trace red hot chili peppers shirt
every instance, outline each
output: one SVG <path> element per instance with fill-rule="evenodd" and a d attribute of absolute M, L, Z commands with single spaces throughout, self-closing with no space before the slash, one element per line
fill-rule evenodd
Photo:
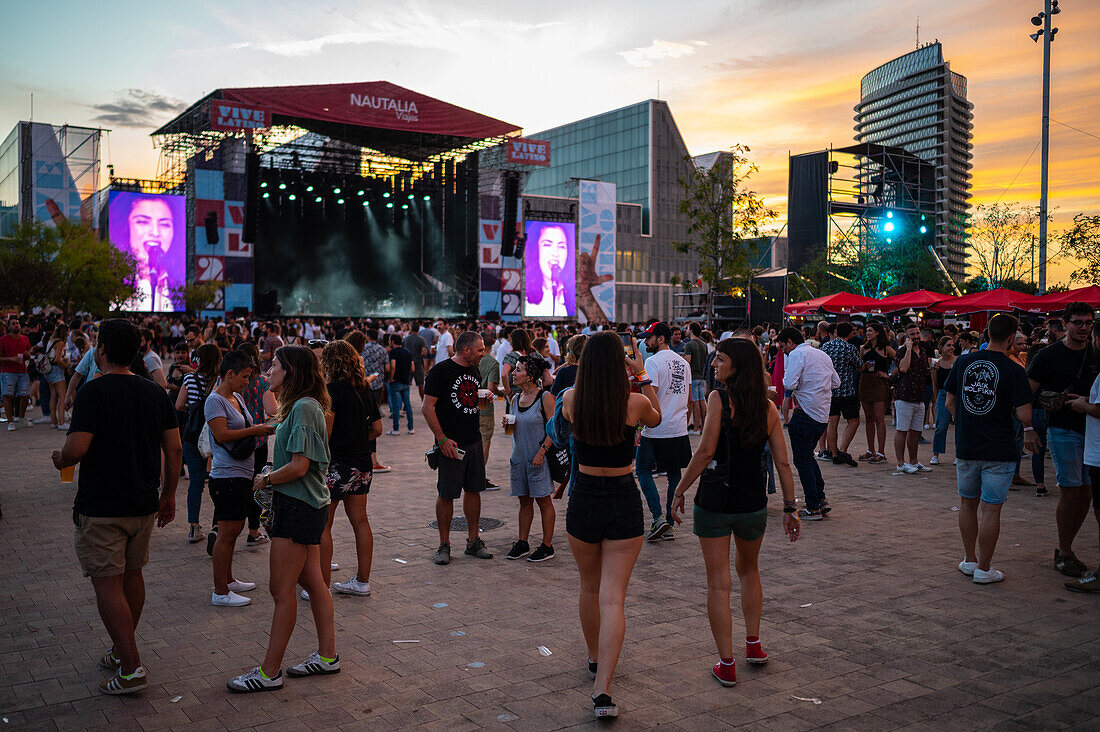
<path fill-rule="evenodd" d="M 443 433 L 463 447 L 481 441 L 479 421 L 478 396 L 480 373 L 476 366 L 463 367 L 452 359 L 448 359 L 431 368 L 425 379 L 425 394 L 437 398 L 435 410 Z"/>

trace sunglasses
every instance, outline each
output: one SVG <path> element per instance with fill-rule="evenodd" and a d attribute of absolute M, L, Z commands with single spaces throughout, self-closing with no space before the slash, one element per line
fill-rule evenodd
<path fill-rule="evenodd" d="M 312 349 L 315 348 L 321 348 L 325 347 L 328 343 L 328 341 L 323 339 L 310 339 L 308 342 L 308 347 Z"/>

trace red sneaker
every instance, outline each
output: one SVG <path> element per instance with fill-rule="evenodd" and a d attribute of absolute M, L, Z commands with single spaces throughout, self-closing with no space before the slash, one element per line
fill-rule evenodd
<path fill-rule="evenodd" d="M 736 685 L 736 677 L 735 664 L 731 664 L 727 665 L 720 662 L 713 667 L 712 672 L 713 676 L 722 686 L 731 687 Z"/>
<path fill-rule="evenodd" d="M 746 641 L 746 659 L 749 664 L 759 665 L 766 664 L 768 660 L 768 655 L 763 651 L 761 642 L 758 640 L 754 641 Z"/>

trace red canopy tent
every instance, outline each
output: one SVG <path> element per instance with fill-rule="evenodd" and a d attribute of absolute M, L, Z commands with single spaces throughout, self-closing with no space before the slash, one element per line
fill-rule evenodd
<path fill-rule="evenodd" d="M 1016 307 L 1016 301 L 1031 296 L 1004 288 L 998 288 L 993 290 L 978 292 L 947 300 L 934 304 L 929 308 L 933 311 L 948 315 L 957 315 L 991 311 L 1012 312 Z"/>
<path fill-rule="evenodd" d="M 903 310 L 928 308 L 936 303 L 952 299 L 953 296 L 921 289 L 910 293 L 903 293 L 884 298 L 878 301 L 874 311 L 885 313 Z"/>
<path fill-rule="evenodd" d="M 859 312 L 870 312 L 877 306 L 878 300 L 848 293 L 843 292 L 817 298 L 802 302 L 790 304 L 784 307 L 784 312 L 789 315 L 802 315 L 822 311 L 837 314 L 849 314 Z"/>
<path fill-rule="evenodd" d="M 1070 302 L 1084 302 L 1095 308 L 1100 308 L 1100 286 L 1090 285 L 1085 287 L 1070 291 L 1050 293 L 1040 296 L 1026 296 L 1016 301 L 1016 306 L 1023 311 L 1030 313 L 1048 313 L 1062 311 Z"/>

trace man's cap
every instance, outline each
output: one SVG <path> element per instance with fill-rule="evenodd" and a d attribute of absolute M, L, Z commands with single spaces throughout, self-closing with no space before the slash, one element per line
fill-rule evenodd
<path fill-rule="evenodd" d="M 643 331 L 643 336 L 663 336 L 667 342 L 671 340 L 672 332 L 671 328 L 665 323 L 657 321 L 653 323 Z"/>

